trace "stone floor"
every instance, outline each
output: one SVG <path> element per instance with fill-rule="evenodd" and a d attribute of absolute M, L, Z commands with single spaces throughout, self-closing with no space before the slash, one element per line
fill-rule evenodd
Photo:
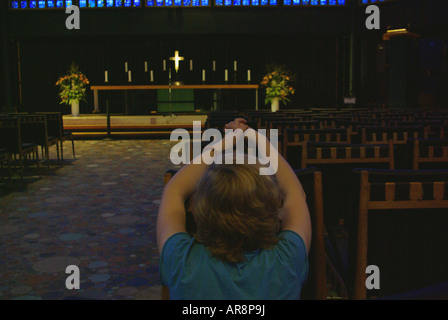
<path fill-rule="evenodd" d="M 32 165 L 25 170 L 25 177 L 22 182 L 16 173 L 11 186 L 4 179 L 0 184 L 0 299 L 160 299 L 161 289 L 158 274 L 158 254 L 156 246 L 155 231 L 156 216 L 163 186 L 163 172 L 173 167 L 169 160 L 169 151 L 173 143 L 168 140 L 131 140 L 109 141 L 98 140 L 94 141 L 76 141 L 76 159 L 72 158 L 70 143 L 66 142 L 64 166 L 57 166 L 54 160 L 49 170 L 43 163 L 39 169 Z M 65 280 L 71 275 L 64 273 L 68 265 L 77 265 L 80 271 L 80 289 L 66 289 Z M 54 147 L 49 159 L 56 159 Z"/>

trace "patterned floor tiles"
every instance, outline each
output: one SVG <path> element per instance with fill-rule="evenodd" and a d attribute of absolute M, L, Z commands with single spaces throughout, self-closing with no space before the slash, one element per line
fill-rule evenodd
<path fill-rule="evenodd" d="M 169 162 L 169 152 L 174 143 L 167 140 L 122 140 L 112 141 L 99 140 L 95 141 L 76 141 L 76 159 L 72 158 L 69 142 L 65 144 L 64 166 L 57 166 L 53 160 L 49 170 L 44 163 L 38 169 L 33 166 L 26 168 L 23 182 L 17 174 L 10 185 L 5 179 L 0 184 L 0 299 L 160 299 L 160 283 L 158 275 L 158 255 L 155 236 L 156 215 L 163 187 L 163 174 L 167 169 L 176 168 Z M 65 283 L 68 276 L 65 272 L 68 265 L 77 265 L 80 271 L 80 289 L 67 290 Z M 53 149 L 49 158 L 55 160 L 56 154 Z"/>

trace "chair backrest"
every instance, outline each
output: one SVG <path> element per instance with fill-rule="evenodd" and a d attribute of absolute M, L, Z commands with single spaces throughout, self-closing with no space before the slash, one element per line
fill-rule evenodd
<path fill-rule="evenodd" d="M 415 170 L 422 169 L 419 165 L 426 163 L 431 163 L 432 169 L 435 169 L 436 163 L 440 164 L 440 167 L 436 169 L 443 169 L 448 168 L 448 139 L 412 139 L 408 142 L 412 144 L 412 150 L 413 168 L 411 168 Z"/>
<path fill-rule="evenodd" d="M 445 247 L 448 240 L 445 227 L 448 216 L 448 170 L 415 170 L 405 171 L 356 169 L 354 173 L 357 180 L 359 179 L 359 204 L 356 219 L 356 258 L 353 297 L 357 299 L 364 299 L 369 296 L 383 296 L 411 290 L 447 280 L 448 256 Z M 367 294 L 366 285 L 366 269 L 369 264 L 376 265 L 380 268 L 381 288 L 374 293 Z M 416 226 L 410 228 L 412 219 Z"/>
<path fill-rule="evenodd" d="M 292 165 L 294 161 L 288 158 L 288 149 L 292 147 L 298 147 L 298 160 L 300 164 L 301 158 L 301 147 L 309 141 L 324 142 L 351 143 L 351 128 L 338 128 L 336 129 L 286 129 L 283 131 L 282 144 L 282 154 L 285 159 Z"/>
<path fill-rule="evenodd" d="M 44 115 L 46 116 L 47 124 L 48 135 L 53 137 L 62 138 L 63 134 L 63 122 L 62 113 L 60 112 L 37 112 L 34 114 L 39 115 Z"/>
<path fill-rule="evenodd" d="M 313 236 L 309 254 L 309 263 L 310 269 L 308 279 L 302 290 L 301 296 L 305 299 L 325 300 L 327 296 L 326 266 L 327 264 L 325 248 L 323 208 L 322 189 L 322 178 L 321 173 L 314 168 L 306 168 L 306 169 L 294 171 L 300 181 L 307 196 L 307 203 L 309 208 L 312 225 Z M 186 226 L 187 232 L 192 233 L 196 232 L 196 225 L 190 212 L 186 209 Z M 164 175 L 164 184 L 165 186 L 177 171 L 177 170 L 168 170 Z M 169 300 L 169 289 L 162 285 L 162 300 Z"/>
<path fill-rule="evenodd" d="M 16 117 L 12 117 L 0 117 L 0 147 L 4 148 L 8 150 L 13 154 L 17 154 L 21 153 L 23 140 L 22 140 L 20 126 L 20 119 Z"/>
<path fill-rule="evenodd" d="M 389 169 L 394 169 L 394 150 L 392 141 L 389 141 L 389 145 L 364 145 L 346 144 L 317 142 L 309 142 L 303 145 L 302 154 L 302 168 L 305 168 L 309 166 L 315 166 L 321 164 L 359 164 L 361 167 L 368 163 L 384 163 L 389 164 Z"/>
<path fill-rule="evenodd" d="M 46 116 L 44 115 L 24 115 L 20 117 L 20 127 L 21 125 L 22 138 L 24 142 L 30 142 L 35 143 L 39 145 L 46 145 L 48 142 L 48 132 Z"/>
<path fill-rule="evenodd" d="M 423 126 L 400 126 L 396 127 L 365 127 L 361 128 L 361 144 L 388 144 L 390 139 L 395 144 L 406 144 L 407 140 L 411 138 L 428 138 L 427 132 Z"/>

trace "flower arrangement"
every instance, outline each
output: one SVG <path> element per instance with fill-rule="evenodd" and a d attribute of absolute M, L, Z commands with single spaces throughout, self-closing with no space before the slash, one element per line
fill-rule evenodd
<path fill-rule="evenodd" d="M 74 101 L 86 101 L 86 86 L 90 83 L 87 77 L 79 71 L 77 66 L 73 63 L 69 69 L 68 74 L 58 79 L 55 85 L 60 87 L 59 97 L 61 98 L 60 104 L 65 103 L 69 105 Z"/>
<path fill-rule="evenodd" d="M 272 71 L 265 75 L 262 80 L 261 85 L 266 88 L 265 104 L 272 102 L 272 100 L 276 98 L 285 104 L 291 100 L 287 97 L 294 94 L 295 90 L 290 84 L 292 81 L 293 75 L 292 77 L 291 72 L 286 70 L 282 67 L 271 67 Z"/>

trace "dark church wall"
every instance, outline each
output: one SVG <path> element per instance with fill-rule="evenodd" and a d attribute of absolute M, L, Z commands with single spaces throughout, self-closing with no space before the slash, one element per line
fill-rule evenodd
<path fill-rule="evenodd" d="M 385 4 L 381 8 L 381 31 L 366 31 L 363 20 L 358 22 L 359 43 L 357 48 L 359 56 L 359 81 L 358 94 L 362 99 L 363 103 L 373 106 L 389 105 L 388 94 L 391 79 L 405 83 L 401 88 L 406 91 L 406 101 L 408 107 L 425 107 L 448 108 L 448 1 L 442 0 L 432 0 L 426 1 L 411 0 L 407 1 L 397 1 Z M 396 54 L 392 48 L 396 47 L 391 41 L 383 41 L 383 35 L 388 28 L 394 29 L 406 27 L 420 37 L 408 39 L 407 48 L 404 55 Z M 401 68 L 394 69 L 395 65 L 403 64 L 406 59 L 406 63 L 401 70 L 402 75 L 397 75 L 397 70 Z"/>
<path fill-rule="evenodd" d="M 194 72 L 181 75 L 186 83 L 196 84 L 201 82 L 201 70 L 206 69 L 208 83 L 223 83 L 224 69 L 233 70 L 233 60 L 239 61 L 236 83 L 247 83 L 247 69 L 251 70 L 252 83 L 259 83 L 268 63 L 283 64 L 297 74 L 296 93 L 289 107 L 318 106 L 335 106 L 340 98 L 342 85 L 338 79 L 341 59 L 340 35 L 346 33 L 347 24 L 341 23 L 347 16 L 347 8 L 314 8 L 307 10 L 278 8 L 248 10 L 221 8 L 166 10 L 143 9 L 134 10 L 81 10 L 81 29 L 70 31 L 65 28 L 66 15 L 61 11 L 43 12 L 8 12 L 9 24 L 8 36 L 12 41 L 10 51 L 15 58 L 20 48 L 23 105 L 20 111 L 53 110 L 60 108 L 54 83 L 73 60 L 96 86 L 104 83 L 104 71 L 108 69 L 110 84 L 126 84 L 127 79 L 124 70 L 124 62 L 128 61 L 134 84 L 149 84 L 149 75 L 143 72 L 143 62 L 148 60 L 150 69 L 154 70 L 155 84 L 167 84 L 168 75 L 162 71 L 162 60 L 172 56 L 176 49 L 187 60 L 181 63 L 185 71 L 191 58 L 194 63 Z M 239 94 L 242 101 L 224 97 L 224 107 L 253 108 L 253 94 Z M 138 108 L 146 108 L 143 101 L 155 98 L 148 93 L 129 98 Z M 92 110 L 93 97 L 89 92 L 88 103 L 81 105 L 81 113 Z M 108 94 L 115 105 L 123 104 L 123 94 Z M 13 103 L 17 106 L 19 98 L 18 85 L 11 89 Z M 212 59 L 217 61 L 216 75 L 212 76 L 211 67 Z M 18 75 L 15 69 L 11 74 L 12 83 L 17 84 Z M 235 83 L 234 74 L 230 71 L 230 83 Z M 264 105 L 263 97 L 260 93 L 260 107 Z M 13 58 L 11 67 L 18 63 Z"/>
<path fill-rule="evenodd" d="M 133 77 L 133 84 L 146 84 L 149 76 L 143 73 L 143 62 L 148 61 L 155 74 L 155 84 L 167 83 L 167 74 L 161 72 L 162 60 L 172 56 L 175 49 L 185 58 L 184 68 L 188 66 L 188 60 L 193 59 L 195 72 L 181 75 L 187 83 L 200 83 L 200 69 L 207 69 L 207 81 L 222 82 L 224 68 L 232 69 L 233 60 L 238 60 L 237 83 L 246 83 L 247 69 L 252 69 L 252 84 L 261 80 L 266 64 L 273 62 L 284 64 L 297 74 L 296 93 L 288 107 L 339 106 L 348 92 L 349 66 L 349 37 L 353 26 L 355 38 L 353 61 L 354 76 L 353 81 L 354 92 L 360 105 L 378 104 L 380 89 L 378 84 L 377 47 L 383 42 L 381 38 L 387 26 L 398 26 L 409 23 L 420 29 L 425 36 L 446 39 L 446 16 L 448 0 L 429 0 L 425 1 L 409 0 L 381 4 L 381 31 L 366 31 L 364 6 L 359 7 L 354 26 L 350 17 L 350 8 L 271 8 L 249 9 L 213 8 L 183 9 L 81 10 L 81 30 L 66 30 L 65 25 L 66 14 L 62 11 L 10 12 L 4 2 L 1 7 L 5 29 L 2 41 L 3 66 L 7 60 L 7 68 L 2 68 L 1 85 L 5 94 L 0 96 L 0 106 L 19 106 L 19 100 L 17 48 L 20 49 L 22 85 L 22 111 L 45 110 L 56 110 L 60 108 L 54 83 L 66 70 L 71 61 L 75 61 L 89 78 L 92 85 L 102 85 L 104 80 L 104 71 L 108 70 L 111 84 L 125 84 L 124 62 L 128 61 Z M 239 107 L 253 104 L 253 98 L 251 94 L 241 96 Z M 138 105 L 153 96 L 140 94 L 130 98 Z M 81 112 L 90 112 L 93 98 L 90 92 L 87 103 L 81 106 Z M 213 80 L 210 73 L 212 59 L 217 61 L 217 75 Z M 123 96 L 118 93 L 109 97 L 118 105 L 123 104 Z M 440 103 L 444 103 L 447 99 L 442 93 Z M 234 100 L 227 100 L 228 107 L 232 107 Z M 230 83 L 234 81 L 230 71 Z M 261 95 L 260 106 L 264 105 Z"/>

